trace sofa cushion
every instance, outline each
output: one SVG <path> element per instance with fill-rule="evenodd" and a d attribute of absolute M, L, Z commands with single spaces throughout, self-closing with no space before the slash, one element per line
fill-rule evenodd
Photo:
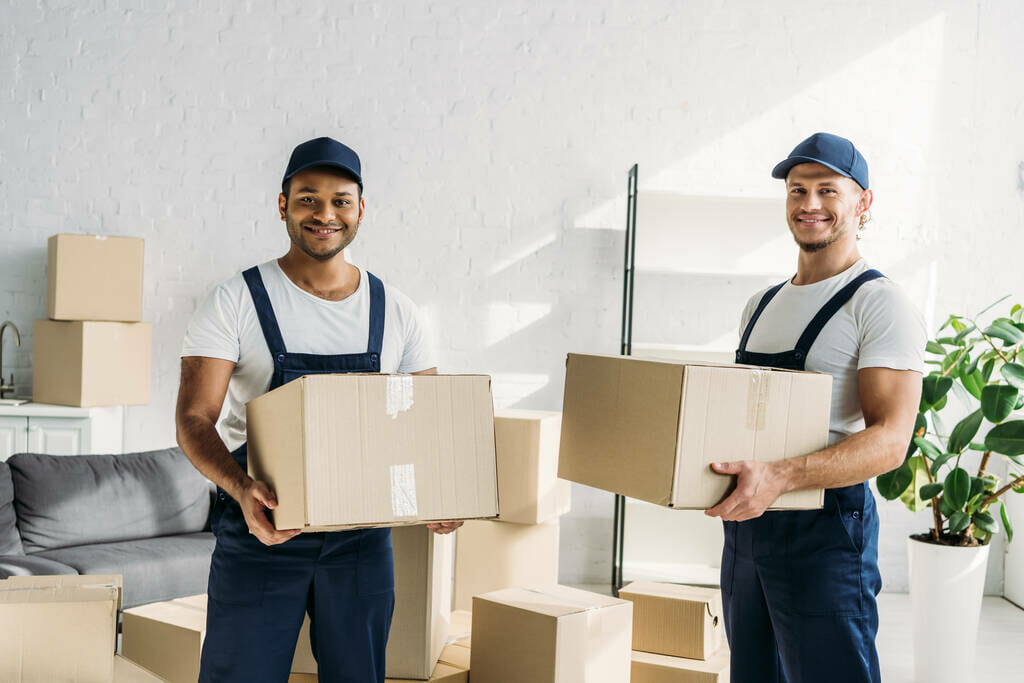
<path fill-rule="evenodd" d="M 4 461 L 0 460 L 0 555 L 23 555 L 23 547 L 16 523 L 15 511 L 13 505 L 13 484 L 9 465 Z"/>
<path fill-rule="evenodd" d="M 13 555 L 11 556 L 0 556 L 0 578 L 6 578 L 10 576 L 39 575 L 72 575 L 78 573 L 74 568 L 56 561 L 32 555 Z"/>
<path fill-rule="evenodd" d="M 206 592 L 211 557 L 215 543 L 214 536 L 206 531 L 192 534 L 64 548 L 42 552 L 39 556 L 69 565 L 82 574 L 121 574 L 123 578 L 123 607 L 128 607 Z"/>
<path fill-rule="evenodd" d="M 210 508 L 209 483 L 191 464 L 179 448 L 131 454 L 64 456 L 33 454 L 16 454 L 9 459 L 14 487 L 14 503 L 22 542 L 26 553 L 87 544 L 113 542 L 202 531 L 206 525 Z"/>

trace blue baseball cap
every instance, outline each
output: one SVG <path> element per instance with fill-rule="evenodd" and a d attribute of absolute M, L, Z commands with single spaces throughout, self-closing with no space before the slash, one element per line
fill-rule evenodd
<path fill-rule="evenodd" d="M 339 168 L 354 178 L 362 189 L 361 165 L 360 160 L 355 151 L 343 144 L 329 137 L 321 137 L 299 144 L 293 151 L 290 158 L 283 179 L 283 183 L 300 171 L 313 167 L 325 166 Z"/>
<path fill-rule="evenodd" d="M 836 135 L 819 132 L 809 137 L 797 145 L 786 159 L 776 165 L 772 171 L 772 178 L 785 179 L 794 166 L 804 163 L 818 163 L 854 180 L 865 190 L 869 187 L 867 162 L 851 141 Z"/>

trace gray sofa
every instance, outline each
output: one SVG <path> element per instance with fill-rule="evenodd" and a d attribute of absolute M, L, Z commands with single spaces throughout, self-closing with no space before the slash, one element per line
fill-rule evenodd
<path fill-rule="evenodd" d="M 213 487 L 190 463 L 179 448 L 120 455 L 59 456 L 21 453 L 0 462 L 0 579 L 12 575 L 75 574 L 122 574 L 124 607 L 205 592 L 214 539 L 209 530 L 209 515 L 214 494 Z"/>

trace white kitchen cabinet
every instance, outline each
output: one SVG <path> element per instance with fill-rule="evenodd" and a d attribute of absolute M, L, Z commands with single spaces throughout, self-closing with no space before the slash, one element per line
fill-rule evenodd
<path fill-rule="evenodd" d="M 32 403 L 27 403 L 19 406 L 0 406 L 0 460 L 5 460 L 14 453 L 29 452 L 62 455 L 109 453 L 118 454 L 123 452 L 124 407 L 120 406 L 97 408 L 82 408 Z"/>

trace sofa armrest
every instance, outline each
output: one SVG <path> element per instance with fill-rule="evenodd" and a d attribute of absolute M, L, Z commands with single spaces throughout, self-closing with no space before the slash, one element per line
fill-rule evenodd
<path fill-rule="evenodd" d="M 74 575 L 78 573 L 75 569 L 63 563 L 48 559 L 31 555 L 2 555 L 0 559 L 0 579 L 12 576 L 37 575 Z"/>

